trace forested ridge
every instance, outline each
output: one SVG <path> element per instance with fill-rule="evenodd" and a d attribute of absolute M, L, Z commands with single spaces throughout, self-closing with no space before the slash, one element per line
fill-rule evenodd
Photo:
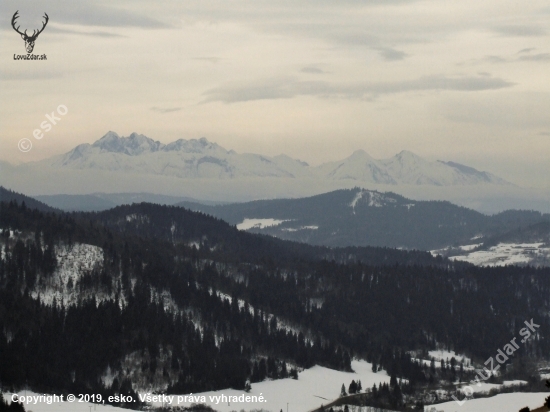
<path fill-rule="evenodd" d="M 413 385 L 430 381 L 430 370 L 414 361 L 408 351 L 444 347 L 466 353 L 482 362 L 511 339 L 526 320 L 534 319 L 540 326 L 538 338 L 525 343 L 516 356 L 540 359 L 549 355 L 550 268 L 480 268 L 433 258 L 425 252 L 410 252 L 381 248 L 326 249 L 241 232 L 219 220 L 180 208 L 145 204 L 118 207 L 107 212 L 71 214 L 40 212 L 13 201 L 0 203 L 1 248 L 0 277 L 0 379 L 4 387 L 16 389 L 26 385 L 40 391 L 125 392 L 152 386 L 171 392 L 186 393 L 230 387 L 242 388 L 268 377 L 296 376 L 296 370 L 318 364 L 349 371 L 353 356 L 363 357 Z M 59 249 L 87 243 L 103 251 L 103 261 L 63 285 L 63 293 L 80 296 L 76 304 L 57 301 L 46 305 L 42 294 L 59 274 Z M 107 369 L 116 379 L 106 382 Z"/>
<path fill-rule="evenodd" d="M 295 240 L 311 244 L 333 246 L 386 246 L 412 249 L 431 250 L 458 244 L 468 244 L 477 243 L 472 238 L 496 236 L 543 222 L 550 223 L 550 214 L 524 210 L 509 210 L 489 216 L 480 212 L 445 201 L 428 201 L 412 200 L 391 192 L 370 191 L 356 187 L 352 189 L 342 189 L 305 198 L 291 199 L 273 199 L 221 205 L 207 205 L 183 201 L 179 205 L 215 216 L 233 224 L 239 224 L 248 218 L 280 220 L 278 224 L 249 228 L 250 232 L 267 234 L 288 240 Z"/>

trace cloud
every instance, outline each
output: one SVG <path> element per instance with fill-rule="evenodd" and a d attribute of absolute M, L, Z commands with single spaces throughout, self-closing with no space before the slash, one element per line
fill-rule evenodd
<path fill-rule="evenodd" d="M 517 54 L 527 53 L 531 53 L 529 52 L 536 50 L 536 48 L 525 48 L 517 52 Z"/>
<path fill-rule="evenodd" d="M 318 68 L 314 67 L 305 67 L 300 70 L 300 71 L 304 73 L 317 74 L 325 74 L 326 72 Z"/>
<path fill-rule="evenodd" d="M 113 6 L 94 2 L 78 2 L 66 0 L 51 0 L 44 7 L 50 18 L 50 22 L 65 24 L 74 24 L 103 27 L 138 27 L 152 29 L 170 27 L 166 23 L 156 20 L 146 15 L 127 10 L 122 7 Z M 15 10 L 19 9 L 21 18 L 29 20 L 36 19 L 40 19 L 42 15 L 42 10 L 38 11 L 35 4 L 27 4 L 11 1 L 2 1 L 0 4 L 0 14 L 11 16 Z"/>
<path fill-rule="evenodd" d="M 518 60 L 523 61 L 550 61 L 550 53 L 538 53 L 540 54 L 528 55 L 524 55 L 520 56 Z"/>
<path fill-rule="evenodd" d="M 46 70 L 38 68 L 38 69 L 12 71 L 14 70 L 0 70 L 0 78 L 3 81 L 22 81 L 49 80 L 64 77 L 64 73 L 58 71 Z"/>
<path fill-rule="evenodd" d="M 392 48 L 386 47 L 380 47 L 375 49 L 380 52 L 380 54 L 385 60 L 390 61 L 403 60 L 404 58 L 409 56 L 408 54 L 402 51 L 396 50 Z"/>
<path fill-rule="evenodd" d="M 490 63 L 506 63 L 510 61 L 509 59 L 499 56 L 491 55 L 490 56 L 486 56 L 483 60 L 484 60 Z"/>
<path fill-rule="evenodd" d="M 53 26 L 47 31 L 54 33 L 69 34 L 73 34 L 85 36 L 101 37 L 106 38 L 120 38 L 127 37 L 122 35 L 110 32 L 102 31 L 96 31 L 84 32 L 75 30 L 67 29 L 57 26 Z"/>
<path fill-rule="evenodd" d="M 517 53 L 513 55 L 509 56 L 505 56 L 489 55 L 484 57 L 480 59 L 474 59 L 469 62 L 472 64 L 489 63 L 494 64 L 498 64 L 520 62 L 543 62 L 550 61 L 550 53 L 545 53 L 529 54 L 534 48 L 529 49 L 524 49 Z"/>
<path fill-rule="evenodd" d="M 155 107 L 151 107 L 150 111 L 151 110 L 160 113 L 164 114 L 182 110 L 182 108 L 180 107 L 167 108 Z"/>
<path fill-rule="evenodd" d="M 418 3 L 423 3 L 419 0 L 344 0 L 340 1 L 324 0 L 259 0 L 251 2 L 234 3 L 225 1 L 210 0 L 207 7 L 203 6 L 204 2 L 183 2 L 186 12 L 180 16 L 185 22 L 210 22 L 236 24 L 242 27 L 247 27 L 261 33 L 275 33 L 289 38 L 314 39 L 323 41 L 334 46 L 356 47 L 368 49 L 377 48 L 386 60 L 397 60 L 406 57 L 405 53 L 392 49 L 402 44 L 430 42 L 430 32 L 446 32 L 456 30 L 438 22 L 434 25 L 417 24 L 408 20 L 404 23 L 395 18 L 387 17 L 401 8 L 411 8 Z M 181 10 L 174 10 L 178 15 Z"/>
<path fill-rule="evenodd" d="M 549 130 L 550 120 L 548 113 L 550 109 L 550 93 L 538 92 L 507 91 L 501 93 L 497 100 L 491 95 L 485 95 L 470 99 L 466 96 L 453 96 L 438 106 L 437 110 L 441 110 L 448 119 L 454 121 L 462 123 L 479 124 L 493 127 L 522 130 L 543 131 Z"/>
<path fill-rule="evenodd" d="M 425 76 L 417 79 L 393 82 L 355 83 L 333 83 L 321 81 L 301 81 L 294 78 L 281 78 L 271 79 L 254 84 L 240 85 L 228 85 L 212 89 L 204 93 L 205 99 L 203 103 L 216 101 L 230 103 L 260 100 L 287 99 L 299 96 L 310 96 L 352 99 L 372 99 L 379 95 L 402 93 L 413 91 L 426 91 L 447 90 L 468 92 L 486 90 L 495 90 L 510 87 L 515 84 L 502 79 L 482 77 L 463 77 Z"/>
<path fill-rule="evenodd" d="M 540 132 L 539 135 L 544 136 L 550 136 L 550 132 L 544 131 L 542 132 Z"/>
<path fill-rule="evenodd" d="M 505 36 L 530 37 L 539 36 L 543 36 L 547 34 L 546 30 L 542 28 L 536 26 L 520 25 L 508 25 L 504 26 L 495 27 L 493 30 L 498 33 Z"/>

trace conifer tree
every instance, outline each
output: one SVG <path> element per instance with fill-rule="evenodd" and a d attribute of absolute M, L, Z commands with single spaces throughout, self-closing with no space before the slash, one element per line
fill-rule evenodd
<path fill-rule="evenodd" d="M 347 396 L 346 389 L 345 390 L 345 386 L 346 385 L 342 384 L 340 396 L 341 397 Z"/>

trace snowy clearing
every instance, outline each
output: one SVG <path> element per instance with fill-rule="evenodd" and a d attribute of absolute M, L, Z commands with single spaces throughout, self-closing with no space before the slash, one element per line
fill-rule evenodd
<path fill-rule="evenodd" d="M 460 249 L 464 251 L 470 251 L 482 245 L 484 243 L 480 243 L 476 244 L 466 245 L 459 246 Z"/>
<path fill-rule="evenodd" d="M 496 246 L 490 247 L 489 250 L 472 252 L 465 255 L 448 257 L 452 260 L 466 261 L 478 266 L 500 266 L 516 264 L 527 264 L 537 257 L 550 256 L 550 247 L 544 247 L 544 243 L 525 243 L 521 244 L 505 243 L 500 243 Z"/>
<path fill-rule="evenodd" d="M 429 356 L 433 358 L 437 361 L 445 360 L 449 359 L 449 360 L 454 357 L 458 363 L 464 361 L 466 365 L 467 364 L 471 364 L 471 359 L 467 357 L 464 355 L 459 355 L 454 352 L 455 351 L 438 350 L 428 351 Z"/>
<path fill-rule="evenodd" d="M 527 384 L 527 381 L 517 380 L 511 381 L 503 381 L 503 384 L 493 384 L 485 382 L 480 382 L 479 384 L 473 385 L 469 383 L 461 384 L 460 392 L 463 392 L 463 389 L 467 387 L 472 388 L 466 392 L 481 393 L 489 393 L 493 389 L 499 389 L 503 387 L 518 386 Z"/>
<path fill-rule="evenodd" d="M 390 378 L 384 371 L 373 373 L 371 364 L 364 361 L 353 360 L 352 365 L 355 373 L 337 371 L 319 366 L 315 366 L 300 373 L 297 381 L 290 378 L 271 381 L 266 381 L 252 384 L 252 389 L 248 394 L 243 391 L 230 389 L 194 394 L 194 396 L 205 396 L 207 403 L 220 412 L 245 411 L 260 409 L 276 412 L 282 410 L 287 411 L 287 402 L 289 412 L 307 412 L 331 401 L 339 397 L 341 386 L 345 385 L 347 389 L 352 380 L 361 380 L 363 389 L 370 388 L 376 383 L 385 382 L 389 383 Z M 210 401 L 210 396 L 239 396 L 243 394 L 258 397 L 262 395 L 267 402 L 261 403 L 241 403 L 225 402 L 216 404 L 214 398 Z M 191 403 L 180 403 L 180 406 L 190 405 Z"/>
<path fill-rule="evenodd" d="M 413 360 L 421 362 L 423 365 L 430 366 L 432 357 L 434 360 L 434 366 L 437 368 L 441 368 L 443 362 L 450 361 L 454 357 L 457 363 L 455 367 L 459 371 L 461 362 L 464 362 L 463 366 L 464 370 L 474 370 L 471 359 L 464 355 L 457 355 L 454 351 L 440 350 L 434 350 L 428 352 L 429 359 L 423 359 L 413 356 Z"/>
<path fill-rule="evenodd" d="M 303 226 L 296 228 L 283 228 L 282 231 L 295 232 L 301 230 L 317 230 L 318 228 L 318 226 L 311 225 L 313 226 Z"/>
<path fill-rule="evenodd" d="M 279 220 L 270 218 L 266 219 L 253 219 L 245 218 L 241 224 L 237 224 L 237 230 L 247 230 L 255 228 L 260 229 L 273 226 L 277 226 L 284 222 L 288 221 L 290 220 Z"/>
<path fill-rule="evenodd" d="M 507 394 L 500 394 L 489 398 L 475 399 L 469 400 L 460 406 L 457 402 L 453 401 L 426 407 L 424 409 L 425 412 L 431 412 L 433 407 L 433 411 L 442 412 L 517 412 L 522 408 L 526 406 L 532 409 L 537 408 L 542 406 L 548 393 L 511 393 Z"/>

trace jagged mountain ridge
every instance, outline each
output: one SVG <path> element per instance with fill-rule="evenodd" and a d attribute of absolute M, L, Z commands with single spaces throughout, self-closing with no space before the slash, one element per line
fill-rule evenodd
<path fill-rule="evenodd" d="M 166 144 L 151 139 L 141 134 L 133 133 L 127 137 L 122 137 L 111 131 L 92 144 L 82 144 L 65 154 L 39 162 L 40 164 L 63 169 L 86 169 L 172 176 L 180 178 L 201 178 L 232 179 L 252 177 L 269 177 L 298 179 L 353 180 L 376 184 L 449 186 L 486 184 L 505 185 L 510 183 L 489 173 L 480 171 L 454 162 L 428 161 L 408 151 L 403 151 L 389 159 L 376 160 L 362 150 L 357 151 L 347 158 L 340 161 L 326 163 L 316 167 L 284 155 L 271 157 L 248 153 L 240 154 L 232 150 L 228 150 L 204 138 L 187 140 L 182 139 Z"/>
<path fill-rule="evenodd" d="M 134 132 L 128 137 L 121 137 L 114 132 L 110 132 L 92 144 L 82 144 L 65 154 L 46 161 L 49 165 L 58 168 L 93 169 L 173 176 L 183 178 L 218 178 L 223 179 L 241 177 L 306 177 L 307 164 L 283 155 L 271 158 L 252 154 L 238 154 L 233 151 L 229 151 L 214 143 L 209 142 L 206 138 L 186 140 L 180 139 L 166 145 Z"/>

